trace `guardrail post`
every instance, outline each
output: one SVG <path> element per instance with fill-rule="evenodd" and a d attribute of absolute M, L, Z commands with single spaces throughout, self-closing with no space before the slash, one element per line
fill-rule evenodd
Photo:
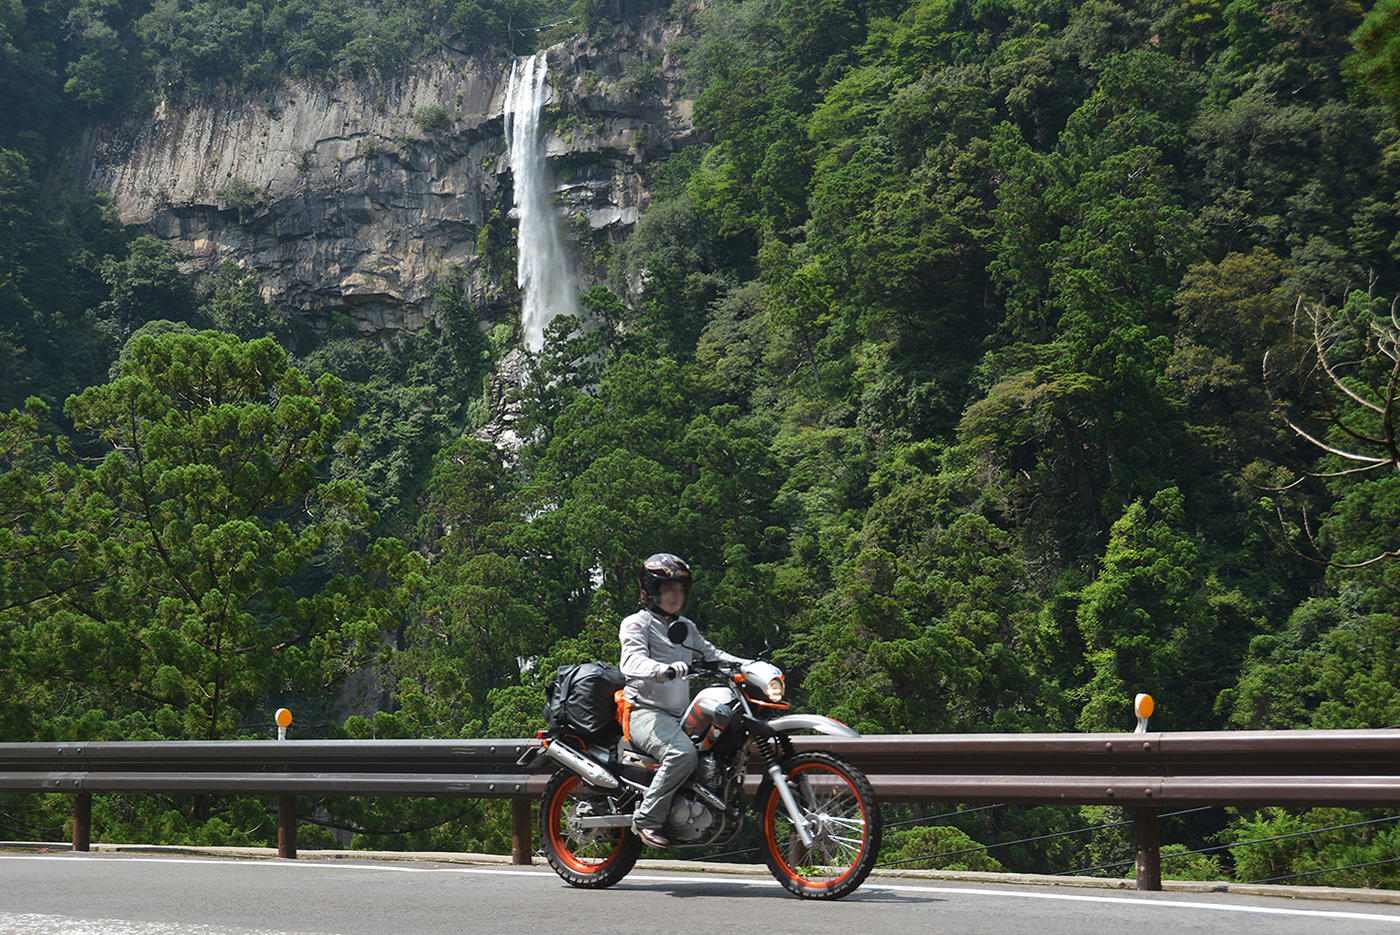
<path fill-rule="evenodd" d="M 92 793 L 79 793 L 74 796 L 72 843 L 72 850 L 76 852 L 90 852 L 91 834 Z"/>
<path fill-rule="evenodd" d="M 1161 875 L 1160 840 L 1157 809 L 1148 807 L 1133 808 L 1135 851 L 1136 889 L 1148 891 L 1158 891 L 1162 890 Z"/>
<path fill-rule="evenodd" d="M 296 794 L 283 794 L 278 796 L 278 858 L 296 859 L 296 835 L 297 827 Z"/>
<path fill-rule="evenodd" d="M 511 798 L 512 816 L 512 863 L 516 865 L 532 865 L 531 799 L 523 797 Z"/>

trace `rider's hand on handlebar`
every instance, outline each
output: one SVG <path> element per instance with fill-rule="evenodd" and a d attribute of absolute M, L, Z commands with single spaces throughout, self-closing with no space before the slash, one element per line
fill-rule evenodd
<path fill-rule="evenodd" d="M 667 680 L 673 680 L 677 678 L 683 678 L 689 671 L 689 666 L 684 662 L 675 662 L 670 665 L 667 670 L 666 675 Z"/>

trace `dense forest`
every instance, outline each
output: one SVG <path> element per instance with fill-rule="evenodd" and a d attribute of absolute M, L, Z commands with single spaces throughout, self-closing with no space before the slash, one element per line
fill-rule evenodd
<path fill-rule="evenodd" d="M 480 331 L 457 270 L 443 270 L 431 325 L 391 347 L 309 331 L 262 300 L 254 273 L 185 276 L 175 247 L 117 223 L 108 205 L 67 180 L 64 155 L 84 125 L 155 95 L 177 98 L 217 86 L 265 87 L 279 76 L 369 72 L 444 47 L 509 57 L 579 30 L 618 30 L 646 4 L 295 0 L 12 0 L 0 13 L 0 740 L 265 737 L 277 705 L 294 707 L 302 737 L 523 736 L 539 725 L 544 682 L 560 663 L 616 656 L 616 622 L 634 608 L 637 559 L 661 548 L 687 556 L 698 572 L 690 611 L 717 645 L 782 664 L 800 701 L 868 732 L 1130 730 L 1133 692 L 1157 697 L 1156 729 L 1400 727 L 1400 452 L 1396 437 L 1400 263 L 1400 3 L 1308 0 L 721 0 L 672 7 L 701 142 L 647 167 L 653 199 L 577 318 L 560 318 L 510 400 L 521 447 L 504 451 L 476 436 L 492 409 L 486 378 L 515 343 L 509 328 Z M 1257 879 L 1383 861 L 1301 882 L 1397 884 L 1400 831 L 1388 823 L 1168 862 L 1166 874 Z M 490 803 L 317 802 L 315 840 L 379 847 L 502 848 L 508 827 Z M 276 834 L 265 802 L 112 798 L 96 803 L 98 836 L 262 844 Z M 1080 828 L 1110 811 L 1040 808 L 968 813 L 936 826 L 912 821 L 887 836 L 890 861 Z M 927 863 L 1060 871 L 1122 859 L 1122 828 Z M 1357 821 L 1352 812 L 1193 815 L 1163 833 L 1196 848 Z M 64 800 L 0 797 L 0 836 L 61 837 Z"/>

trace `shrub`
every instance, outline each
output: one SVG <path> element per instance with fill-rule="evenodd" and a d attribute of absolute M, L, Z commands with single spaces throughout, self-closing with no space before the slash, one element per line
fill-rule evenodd
<path fill-rule="evenodd" d="M 434 134 L 442 132 L 452 127 L 453 115 L 444 108 L 438 105 L 430 105 L 418 109 L 414 114 L 414 121 L 424 133 Z"/>

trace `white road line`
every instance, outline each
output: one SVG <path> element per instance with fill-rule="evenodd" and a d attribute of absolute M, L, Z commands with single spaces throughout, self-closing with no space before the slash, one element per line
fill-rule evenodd
<path fill-rule="evenodd" d="M 1163 909 L 1188 909 L 1201 911 L 1381 922 L 1400 925 L 1400 915 L 1351 911 L 1244 905 L 1155 898 L 1148 895 L 1136 897 L 930 885 L 891 884 L 866 882 L 861 889 L 896 892 L 1125 905 Z M 131 863 L 208 864 L 221 863 L 247 867 L 262 867 L 283 870 L 335 870 L 427 874 L 445 874 L 552 877 L 547 869 L 511 869 L 465 866 L 422 867 L 385 863 L 352 863 L 345 860 L 325 861 L 279 861 L 244 859 L 113 855 L 105 860 Z M 714 875 L 692 876 L 673 874 L 653 875 L 633 873 L 624 882 L 713 883 L 720 880 L 731 885 L 772 887 L 779 885 L 775 880 Z M 81 864 L 84 858 L 68 855 L 0 855 L 0 860 L 65 861 Z"/>

